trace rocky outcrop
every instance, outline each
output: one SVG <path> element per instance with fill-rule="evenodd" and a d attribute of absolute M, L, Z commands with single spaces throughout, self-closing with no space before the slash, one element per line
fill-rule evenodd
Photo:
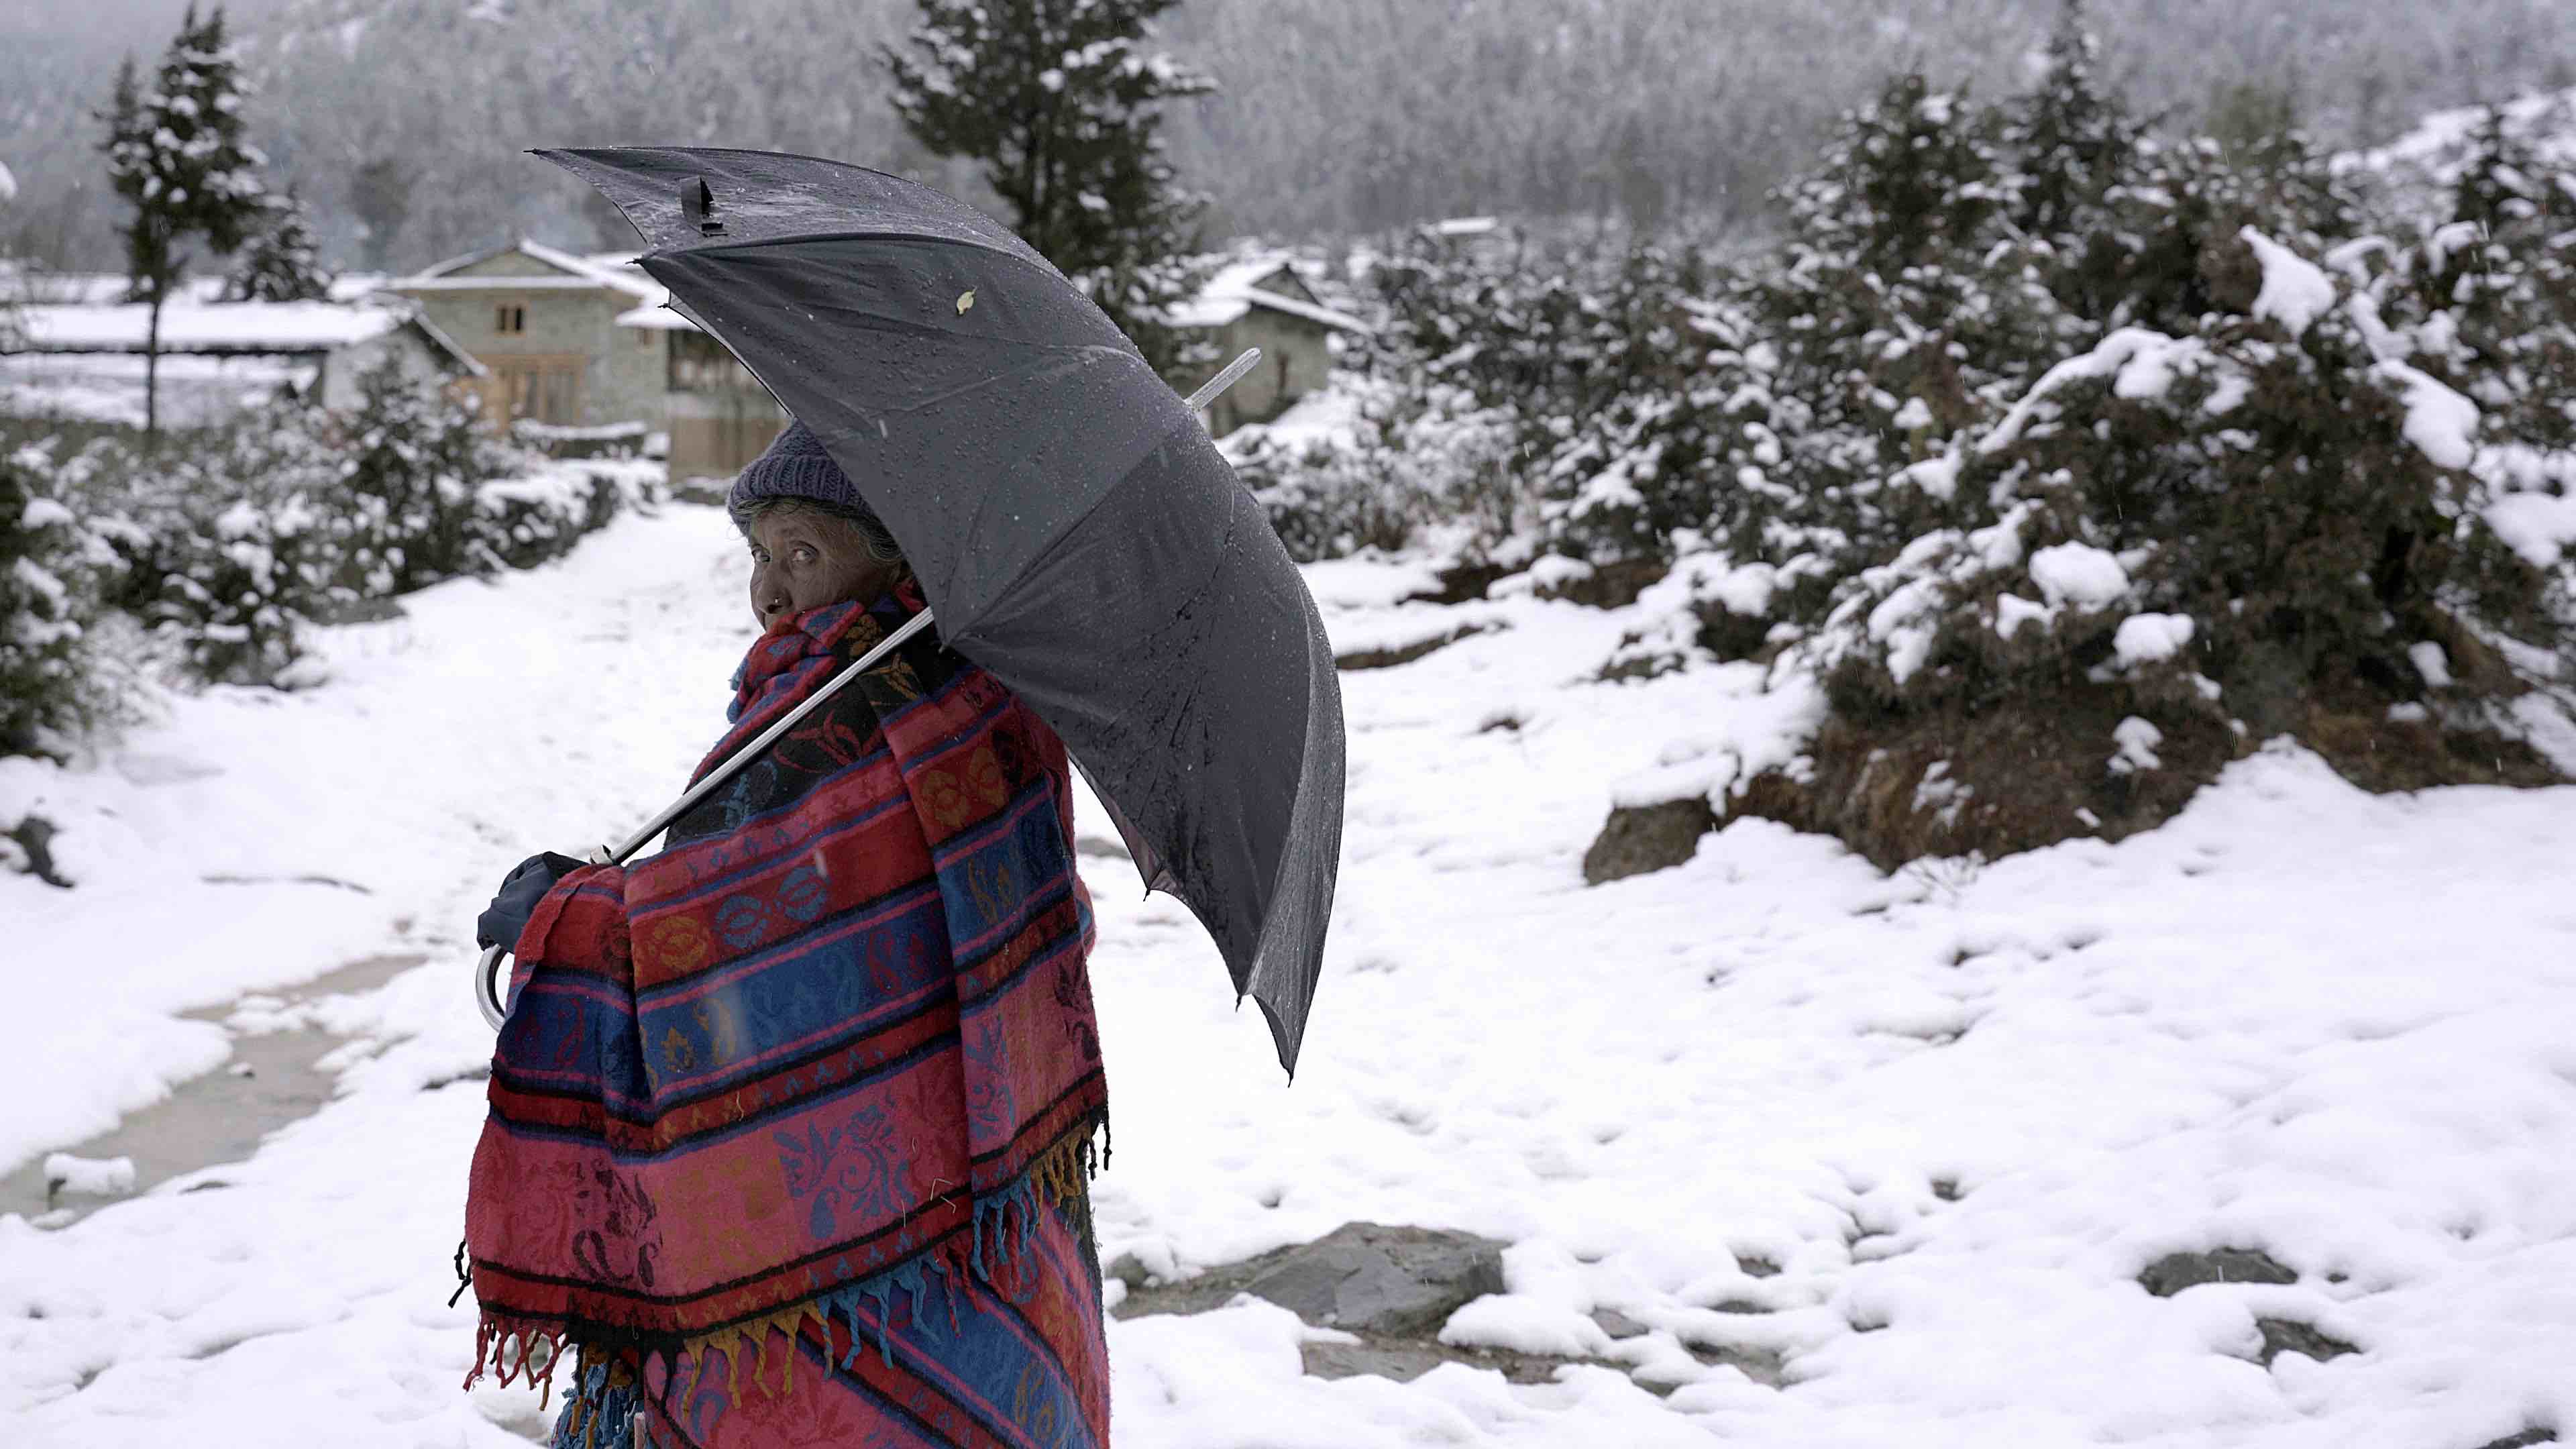
<path fill-rule="evenodd" d="M 2155 1261 L 2140 1273 L 2138 1283 L 2156 1297 L 2170 1297 L 2190 1287 L 2213 1283 L 2295 1284 L 2298 1274 L 2259 1250 L 2223 1248 L 2204 1252 L 2170 1254 Z"/>
<path fill-rule="evenodd" d="M 1309 1342 L 1301 1349 L 1305 1372 L 1325 1379 L 1372 1375 L 1408 1382 L 1444 1362 L 1498 1371 L 1514 1383 L 1545 1383 L 1568 1359 L 1442 1344 L 1437 1336 L 1450 1314 L 1477 1297 L 1504 1291 L 1500 1243 L 1465 1233 L 1354 1221 L 1313 1242 L 1296 1245 L 1170 1283 L 1154 1283 L 1131 1255 L 1111 1263 L 1106 1273 L 1130 1286 L 1113 1311 L 1118 1318 L 1213 1310 L 1245 1292 L 1285 1307 L 1310 1325 L 1352 1335 L 1356 1342 Z"/>
<path fill-rule="evenodd" d="M 1717 828 L 1719 819 L 1704 798 L 1695 797 L 1646 805 L 1614 807 L 1603 829 L 1583 858 L 1585 883 L 1595 885 L 1686 863 L 1695 854 L 1699 837 Z"/>
<path fill-rule="evenodd" d="M 1121 1318 L 1157 1312 L 1196 1312 L 1220 1306 L 1243 1292 L 1284 1306 L 1314 1326 L 1381 1335 L 1435 1337 L 1450 1313 L 1477 1297 L 1504 1292 L 1500 1243 L 1465 1233 L 1353 1221 L 1314 1242 L 1288 1247 L 1170 1284 L 1149 1284 L 1132 1256 L 1111 1264 L 1108 1273 L 1131 1284 L 1129 1294 L 1116 1311 Z"/>

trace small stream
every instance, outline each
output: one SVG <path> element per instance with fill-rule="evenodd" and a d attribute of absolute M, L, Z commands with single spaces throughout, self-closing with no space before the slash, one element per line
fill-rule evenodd
<path fill-rule="evenodd" d="M 131 1158 L 135 1171 L 133 1195 L 200 1168 L 248 1159 L 271 1132 L 316 1112 L 334 1096 L 336 1076 L 317 1065 L 350 1038 L 305 1027 L 263 1032 L 232 1031 L 232 1057 L 221 1067 L 177 1086 L 166 1100 L 125 1117 L 113 1130 L 62 1150 L 84 1159 Z M 65 1192 L 50 1201 L 43 1153 L 0 1179 L 0 1213 L 19 1213 L 50 1227 L 65 1226 L 119 1198 Z M 284 1011 L 323 997 L 372 991 L 427 958 L 417 955 L 387 955 L 365 958 L 291 990 L 262 993 L 263 1002 L 282 1002 Z M 222 1025 L 241 1007 L 238 1002 L 187 1014 L 190 1018 Z"/>

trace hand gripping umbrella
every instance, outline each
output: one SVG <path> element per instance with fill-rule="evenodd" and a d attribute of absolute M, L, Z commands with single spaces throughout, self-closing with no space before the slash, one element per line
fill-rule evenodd
<path fill-rule="evenodd" d="M 1181 399 L 1078 288 L 1005 227 L 931 187 L 817 158 L 733 150 L 621 148 L 538 151 L 601 190 L 644 236 L 643 270 L 669 288 L 673 308 L 723 344 L 823 443 L 894 534 L 927 595 L 943 643 L 999 677 L 1057 731 L 1112 817 L 1148 887 L 1182 899 L 1212 936 L 1237 991 L 1262 1007 L 1282 1065 L 1293 1072 L 1317 976 L 1339 861 L 1345 745 L 1334 660 L 1317 609 L 1259 507 Z"/>

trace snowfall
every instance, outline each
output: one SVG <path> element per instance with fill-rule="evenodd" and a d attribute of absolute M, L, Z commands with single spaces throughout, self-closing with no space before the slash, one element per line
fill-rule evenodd
<path fill-rule="evenodd" d="M 1779 729 L 1751 666 L 1707 667 L 1640 684 L 1590 682 L 1633 618 L 1525 596 L 1452 607 L 1402 601 L 1430 581 L 1420 563 L 1359 561 L 1307 572 L 1344 648 L 1377 648 L 1486 627 L 1409 665 L 1344 675 L 1351 775 L 1340 898 L 1301 1071 L 1291 1085 L 1183 908 L 1141 892 L 1096 809 L 1081 824 L 1102 933 L 1094 966 L 1118 1128 L 1115 1163 L 1094 1185 L 1102 1251 L 1176 1278 L 1364 1220 L 1464 1229 L 1506 1241 L 1506 1292 L 1460 1309 L 1445 1337 L 1588 1359 L 1532 1386 L 1456 1363 L 1409 1383 L 1300 1374 L 1301 1323 L 1265 1302 L 1111 1323 L 1115 1421 L 1122 1446 L 1843 1446 L 2264 1445 L 2460 1449 L 2576 1427 L 2576 789 L 2364 795 L 2296 747 L 2261 748 L 2154 833 L 1883 875 L 1829 840 L 1750 820 L 1708 837 L 1685 866 L 1587 889 L 1579 862 L 1624 781 L 1671 763 L 1673 744 Z M 0 1066 L 0 1167 L 72 1146 L 227 1059 L 228 1029 L 181 1013 L 257 999 L 371 955 L 421 953 L 426 963 L 320 1010 L 361 1045 L 338 1054 L 338 1097 L 240 1162 L 211 1164 L 57 1228 L 0 1215 L 0 1444 L 53 1446 L 523 1446 L 544 1420 L 521 1389 L 462 1388 L 474 1334 L 450 1270 L 491 1040 L 469 998 L 470 923 L 501 872 L 526 853 L 616 840 L 663 803 L 720 724 L 725 680 L 752 633 L 738 545 L 717 512 L 677 507 L 623 519 L 549 568 L 415 595 L 405 618 L 326 632 L 327 683 L 174 697 L 90 768 L 0 770 L 0 818 L 41 809 L 76 890 L 0 873 L 14 1039 Z M 2257 1249 L 2297 1272 L 2295 1284 L 2214 1283 L 2154 1297 L 2138 1277 L 2170 1252 Z M 2358 1352 L 2263 1359 L 2258 1319 L 2302 1323 Z M 1783 1384 L 1750 1379 L 1719 1352 L 1778 1355 Z M 1592 1313 L 1609 1308 L 1649 1331 L 1612 1342 Z"/>

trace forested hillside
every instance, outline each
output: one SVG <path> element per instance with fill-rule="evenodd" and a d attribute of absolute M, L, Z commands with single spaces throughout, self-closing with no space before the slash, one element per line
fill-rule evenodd
<path fill-rule="evenodd" d="M 1591 219 L 1742 221 L 1839 114 L 1899 66 L 1999 95 L 2025 84 L 2057 7 L 2051 0 L 1188 0 L 1164 37 L 1180 57 L 1217 75 L 1223 91 L 1174 114 L 1167 135 L 1185 180 L 1214 197 L 1213 229 L 1285 237 L 1367 230 L 1428 215 L 1482 210 Z M 873 48 L 911 24 L 909 0 L 256 0 L 231 7 L 252 68 L 263 80 L 253 135 L 326 220 L 323 244 L 342 262 L 408 267 L 522 229 L 585 243 L 619 236 L 560 179 L 517 158 L 531 144 L 659 139 L 807 150 L 906 169 L 966 190 L 965 177 L 908 148 L 887 106 Z M 2383 141 L 2427 111 L 2576 82 L 2576 8 L 2541 0 L 2463 0 L 2434 10 L 2390 0 L 2303 6 L 2284 0 L 2156 0 L 2098 14 L 2112 75 L 2141 106 L 2225 135 L 2297 119 L 2331 147 Z M 0 152 L 27 192 L 0 220 L 0 246 L 56 263 L 100 255 L 115 215 L 96 182 L 92 111 L 104 101 L 118 53 L 156 49 L 170 21 L 144 0 L 120 0 L 72 19 L 28 12 L 0 25 Z"/>

